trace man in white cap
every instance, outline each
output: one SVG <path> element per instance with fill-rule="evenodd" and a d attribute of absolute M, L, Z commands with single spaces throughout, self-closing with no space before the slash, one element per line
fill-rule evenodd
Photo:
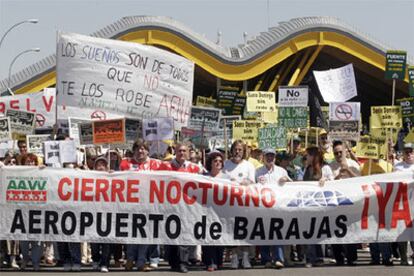
<path fill-rule="evenodd" d="M 399 162 L 400 163 L 395 164 L 394 169 L 395 172 L 402 171 L 409 171 L 414 172 L 414 143 L 406 143 L 405 145 L 404 143 L 403 154 L 403 161 Z M 398 249 L 401 256 L 401 265 L 408 265 L 407 252 L 407 242 L 398 242 Z M 414 252 L 414 241 L 409 242 Z"/>
<path fill-rule="evenodd" d="M 286 170 L 283 168 L 276 165 L 275 164 L 276 153 L 274 149 L 268 148 L 263 151 L 264 157 L 264 165 L 256 170 L 255 178 L 257 183 L 265 185 L 282 185 L 287 181 L 291 181 Z M 260 246 L 260 250 L 262 262 L 266 268 L 271 268 L 274 261 L 274 266 L 276 269 L 280 269 L 284 267 L 284 259 L 283 246 L 279 245 L 273 246 Z"/>

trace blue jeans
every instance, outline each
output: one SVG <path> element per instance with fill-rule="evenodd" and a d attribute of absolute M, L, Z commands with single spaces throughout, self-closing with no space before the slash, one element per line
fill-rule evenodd
<path fill-rule="evenodd" d="M 314 264 L 321 260 L 323 260 L 323 256 L 322 247 L 321 245 L 313 244 L 311 245 L 306 245 L 305 258 L 306 256 L 306 263 L 309 263 Z"/>
<path fill-rule="evenodd" d="M 63 260 L 64 264 L 79 265 L 81 264 L 81 256 L 80 243 L 64 242 L 60 242 L 58 243 L 59 251 L 60 255 L 61 253 L 61 260 Z"/>
<path fill-rule="evenodd" d="M 268 262 L 277 261 L 284 262 L 283 246 L 279 245 L 274 245 L 276 246 L 260 246 L 260 248 L 261 260 L 262 264 L 266 264 Z"/>
<path fill-rule="evenodd" d="M 372 261 L 372 262 L 378 264 L 380 263 L 380 255 L 382 255 L 383 264 L 385 262 L 389 262 L 391 258 L 391 244 L 389 243 L 371 243 L 369 244 Z"/>
<path fill-rule="evenodd" d="M 127 249 L 127 259 L 130 261 L 135 261 L 136 267 L 139 268 L 143 267 L 145 265 L 146 261 L 146 256 L 148 245 L 144 245 L 140 244 L 141 245 L 133 244 L 128 244 L 126 245 Z"/>
<path fill-rule="evenodd" d="M 102 243 L 91 243 L 92 258 L 93 262 L 100 264 L 98 265 L 100 266 L 104 266 L 109 267 L 110 257 L 110 244 Z"/>
<path fill-rule="evenodd" d="M 159 264 L 160 260 L 160 246 L 158 245 L 148 245 L 148 246 L 146 254 L 146 259 L 149 260 L 150 264 Z"/>
<path fill-rule="evenodd" d="M 42 249 L 41 242 L 35 241 L 21 241 L 20 244 L 21 252 L 23 256 L 23 260 L 27 263 L 30 259 L 30 258 L 31 257 L 32 263 L 34 268 L 38 268 L 40 266 L 40 262 L 42 254 Z M 30 256 L 29 255 L 29 244 L 31 248 L 31 256 Z"/>

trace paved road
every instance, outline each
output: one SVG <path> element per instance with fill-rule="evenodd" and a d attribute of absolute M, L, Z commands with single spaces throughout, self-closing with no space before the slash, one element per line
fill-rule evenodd
<path fill-rule="evenodd" d="M 357 266 L 351 267 L 346 266 L 338 267 L 326 261 L 325 266 L 321 267 L 305 268 L 302 264 L 296 263 L 294 267 L 285 268 L 281 270 L 270 269 L 266 269 L 262 266 L 257 266 L 253 269 L 245 270 L 233 270 L 229 269 L 230 263 L 225 263 L 225 269 L 211 273 L 207 272 L 200 266 L 190 268 L 189 276 L 198 275 L 214 275 L 237 276 L 251 275 L 260 276 L 274 275 L 281 276 L 293 276 L 297 275 L 318 276 L 340 276 L 338 275 L 355 276 L 359 275 L 368 276 L 414 276 L 414 266 L 399 266 L 398 260 L 393 267 L 377 266 L 373 266 L 369 265 L 369 253 L 365 252 L 359 252 Z M 34 273 L 30 269 L 24 272 L 18 271 L 4 270 L 0 271 L 0 276 L 39 275 L 52 275 L 56 274 L 77 275 L 83 275 L 94 276 L 102 275 L 102 273 L 92 271 L 91 266 L 82 268 L 84 269 L 80 272 L 67 273 L 62 271 L 62 268 L 48 267 L 42 267 L 42 271 Z M 153 276 L 180 275 L 184 275 L 181 273 L 171 272 L 165 262 L 162 262 L 159 270 L 150 272 L 148 275 Z M 131 275 L 139 272 L 126 272 L 122 269 L 114 268 L 109 272 L 104 275 Z M 138 274 L 142 275 L 145 273 L 141 272 Z"/>

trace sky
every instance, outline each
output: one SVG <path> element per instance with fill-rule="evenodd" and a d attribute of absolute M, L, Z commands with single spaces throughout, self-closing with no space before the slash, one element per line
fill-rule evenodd
<path fill-rule="evenodd" d="M 360 31 L 394 49 L 407 51 L 409 55 L 414 56 L 414 0 L 258 0 L 254 1 L 240 0 L 169 0 L 133 0 L 13 0 L 0 0 L 0 38 L 15 23 L 28 19 L 35 18 L 40 22 L 36 24 L 23 24 L 12 30 L 5 38 L 0 47 L 0 80 L 8 77 L 9 67 L 14 57 L 25 50 L 37 47 L 41 48 L 39 53 L 30 52 L 19 57 L 12 67 L 12 74 L 17 72 L 49 55 L 56 52 L 56 32 L 60 30 L 88 35 L 126 16 L 141 15 L 168 16 L 184 24 L 194 31 L 203 35 L 211 41 L 217 41 L 217 33 L 222 32 L 222 46 L 236 46 L 243 43 L 243 33 L 247 31 L 248 39 L 253 37 L 282 21 L 287 21 L 293 18 L 309 16 L 334 16 L 355 27 Z"/>

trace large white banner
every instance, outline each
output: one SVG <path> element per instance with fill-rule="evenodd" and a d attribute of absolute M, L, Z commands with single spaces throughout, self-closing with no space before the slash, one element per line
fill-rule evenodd
<path fill-rule="evenodd" d="M 264 186 L 259 184 L 250 186 L 239 186 L 227 181 L 193 174 L 170 172 L 126 172 L 104 173 L 89 171 L 28 167 L 8 167 L 0 169 L 1 182 L 0 213 L 0 239 L 80 242 L 78 241 L 144 244 L 169 244 L 246 245 L 340 243 L 386 242 L 414 240 L 413 222 L 414 202 L 414 184 L 412 172 L 387 174 L 327 182 L 323 188 L 315 182 L 300 182 L 288 183 L 283 186 L 276 185 Z"/>
<path fill-rule="evenodd" d="M 47 128 L 51 127 L 55 124 L 56 104 L 55 97 L 56 99 L 56 94 L 55 89 L 45 89 L 45 91 L 41 92 L 21 94 L 12 96 L 0 97 L 0 115 L 5 114 L 7 109 L 12 109 L 36 113 L 36 128 Z"/>
<path fill-rule="evenodd" d="M 58 34 L 57 51 L 57 76 L 58 104 L 83 108 L 103 110 L 133 118 L 170 117 L 174 119 L 177 129 L 187 125 L 192 102 L 194 71 L 194 63 L 178 55 L 150 46 L 115 40 L 98 38 L 63 32 Z"/>
<path fill-rule="evenodd" d="M 357 96 L 357 89 L 355 79 L 354 69 L 352 64 L 348 64 L 348 65 L 338 68 L 325 71 L 313 71 L 320 92 L 325 102 L 329 103 L 334 102 L 344 102 L 356 96 Z"/>

